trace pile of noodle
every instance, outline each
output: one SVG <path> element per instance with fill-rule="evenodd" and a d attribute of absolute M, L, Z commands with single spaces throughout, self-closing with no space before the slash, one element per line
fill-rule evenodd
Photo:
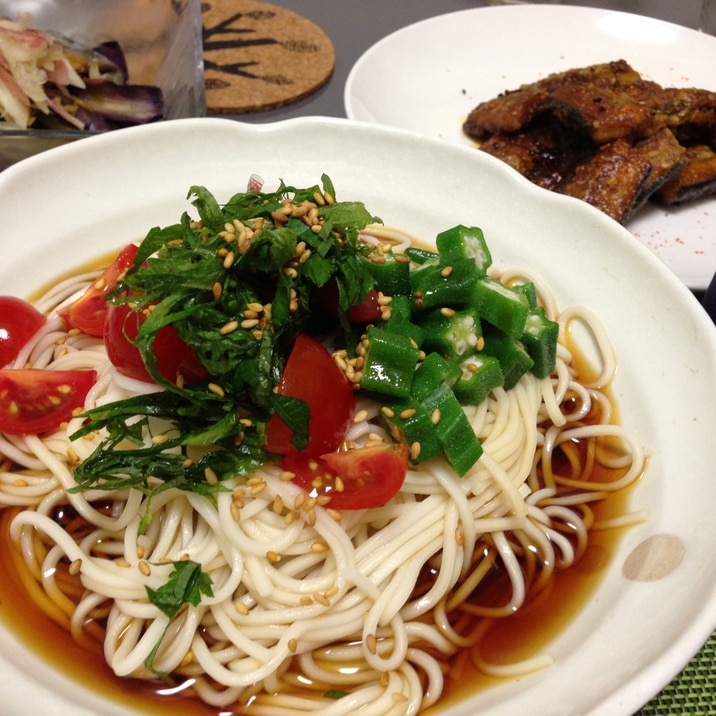
<path fill-rule="evenodd" d="M 462 480 L 440 458 L 410 469 L 399 495 L 382 508 L 338 513 L 322 506 L 268 464 L 248 480 L 232 479 L 213 504 L 201 495 L 171 489 L 150 499 L 147 529 L 138 532 L 148 499 L 138 492 L 108 493 L 97 490 L 71 495 L 74 465 L 92 452 L 100 435 L 68 442 L 80 419 L 46 438 L 0 436 L 0 454 L 6 459 L 0 477 L 0 505 L 23 507 L 12 522 L 11 536 L 20 542 L 25 565 L 80 641 L 88 618 L 106 618 L 103 655 L 117 676 L 156 678 L 143 664 L 161 638 L 153 668 L 191 683 L 198 698 L 219 708 L 231 705 L 248 714 L 416 714 L 440 699 L 451 655 L 479 641 L 480 627 L 462 635 L 456 625 L 463 604 L 495 564 L 508 575 L 512 593 L 500 608 L 470 606 L 470 614 L 486 623 L 519 610 L 528 593 L 548 581 L 554 569 L 569 568 L 585 550 L 588 530 L 596 528 L 589 504 L 635 481 L 645 468 L 642 448 L 616 424 L 607 391 L 617 365 L 611 347 L 595 317 L 582 309 L 559 313 L 553 296 L 537 278 L 521 271 L 498 275 L 504 281 L 533 279 L 548 317 L 561 323 L 556 374 L 540 381 L 528 373 L 511 392 L 496 389 L 480 407 L 465 409 L 484 447 L 484 455 Z M 89 408 L 153 388 L 121 376 L 108 362 L 101 340 L 69 333 L 52 311 L 95 277 L 89 274 L 66 279 L 35 302 L 50 318 L 45 328 L 17 359 L 15 366 L 97 370 L 99 380 L 86 401 Z M 157 589 L 167 582 L 174 560 L 195 560 L 212 579 L 213 597 L 204 596 L 199 606 L 185 605 L 166 630 L 169 619 L 148 601 L 146 587 Z M 601 354 L 601 374 L 589 384 L 580 383 L 564 338 L 574 320 L 588 326 Z M 550 664 L 548 654 L 510 666 L 485 663 L 477 652 L 477 666 L 490 675 L 518 675 Z M 360 444 L 376 437 L 378 404 L 360 401 L 369 418 L 352 426 L 348 439 Z M 577 439 L 589 445 L 582 456 L 570 452 L 570 474 L 556 475 L 552 455 Z M 72 599 L 56 578 L 58 564 L 69 561 L 82 587 Z M 622 475 L 611 484 L 589 482 L 592 465 L 601 461 Z M 68 532 L 52 516 L 66 504 L 78 515 Z M 584 425 L 584 417 L 597 405 L 600 417 L 598 425 Z M 340 699 L 325 695 L 328 689 L 346 693 Z"/>

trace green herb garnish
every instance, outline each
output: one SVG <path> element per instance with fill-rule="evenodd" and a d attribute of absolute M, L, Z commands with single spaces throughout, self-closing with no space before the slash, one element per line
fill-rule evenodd
<path fill-rule="evenodd" d="M 211 578 L 201 570 L 201 565 L 190 560 L 173 562 L 174 570 L 165 584 L 156 590 L 146 587 L 146 591 L 150 602 L 159 608 L 171 621 L 185 604 L 199 606 L 203 594 L 212 598 L 213 594 Z M 153 667 L 154 659 L 166 633 L 166 629 L 144 662 L 146 668 L 163 678 L 167 678 L 167 675 L 156 671 Z"/>
<path fill-rule="evenodd" d="M 297 334 L 321 332 L 322 326 L 315 310 L 315 291 L 332 282 L 338 290 L 338 324 L 349 332 L 348 309 L 363 299 L 375 282 L 366 267 L 369 250 L 358 235 L 367 224 L 379 221 L 360 202 L 333 202 L 334 190 L 329 178 L 323 175 L 322 185 L 300 190 L 283 184 L 273 193 L 251 192 L 236 194 L 222 207 L 205 187 L 193 186 L 188 194 L 200 217 L 198 222 L 185 213 L 178 224 L 151 230 L 140 245 L 134 265 L 107 298 L 116 305 L 128 304 L 143 317 L 135 343 L 152 378 L 166 390 L 125 400 L 87 411 L 87 422 L 70 439 L 104 428 L 109 437 L 75 469 L 76 490 L 136 488 L 148 493 L 172 487 L 209 494 L 221 489 L 221 480 L 250 473 L 274 457 L 264 451 L 266 422 L 276 412 L 292 431 L 294 444 L 299 450 L 307 443 L 309 410 L 303 401 L 275 394 L 291 345 Z M 193 350 L 210 377 L 190 385 L 161 376 L 153 348 L 159 330 L 170 325 Z"/>

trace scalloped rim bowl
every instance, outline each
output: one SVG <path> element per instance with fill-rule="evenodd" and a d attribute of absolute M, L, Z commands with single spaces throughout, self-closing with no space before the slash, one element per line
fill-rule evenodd
<path fill-rule="evenodd" d="M 461 222 L 483 227 L 497 265 L 533 266 L 552 288 L 561 307 L 578 304 L 591 308 L 602 319 L 620 360 L 614 391 L 623 421 L 652 453 L 647 473 L 631 495 L 631 507 L 650 510 L 648 522 L 625 531 L 592 599 L 548 646 L 556 665 L 535 675 L 479 692 L 440 714 L 593 714 L 629 716 L 668 683 L 707 639 L 716 624 L 716 524 L 709 507 L 716 501 L 713 407 L 716 403 L 716 330 L 689 291 L 653 254 L 621 227 L 584 203 L 538 189 L 501 163 L 472 149 L 400 130 L 343 120 L 309 118 L 252 126 L 225 119 L 188 119 L 123 130 L 84 140 L 29 158 L 0 174 L 0 213 L 4 218 L 0 292 L 25 296 L 71 267 L 144 235 L 150 227 L 175 222 L 183 211 L 191 209 L 186 199 L 190 185 L 206 185 L 221 201 L 244 189 L 251 173 L 260 174 L 271 188 L 281 179 L 295 185 L 318 183 L 324 171 L 333 179 L 339 198 L 361 200 L 386 223 L 430 241 L 438 231 Z M 19 641 L 10 627 L 0 623 L 0 690 L 6 715 L 70 708 L 74 714 L 124 715 L 141 711 L 140 702 L 124 706 L 69 679 Z M 623 562 L 636 547 L 661 534 L 684 545 L 683 559 L 672 571 L 655 581 L 632 581 L 623 575 Z"/>

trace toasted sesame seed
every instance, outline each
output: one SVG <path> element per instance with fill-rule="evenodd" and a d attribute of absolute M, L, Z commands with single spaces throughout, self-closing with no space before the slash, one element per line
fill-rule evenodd
<path fill-rule="evenodd" d="M 295 511 L 288 511 L 284 517 L 284 522 L 287 526 L 292 524 L 295 520 L 297 515 Z"/>
<path fill-rule="evenodd" d="M 436 425 L 440 422 L 441 418 L 441 412 L 439 407 L 436 407 L 432 412 L 430 418 L 431 416 L 431 424 Z"/>
<path fill-rule="evenodd" d="M 483 350 L 485 345 L 485 341 L 483 336 L 479 336 L 477 340 L 476 347 L 478 351 L 482 351 Z"/>
<path fill-rule="evenodd" d="M 153 445 L 159 445 L 164 444 L 170 440 L 169 434 L 162 434 L 153 436 L 151 440 Z"/>
<path fill-rule="evenodd" d="M 69 574 L 73 576 L 77 575 L 80 571 L 82 566 L 82 559 L 77 559 L 73 560 L 69 567 Z"/>
<path fill-rule="evenodd" d="M 220 328 L 219 333 L 222 335 L 226 335 L 233 332 L 238 329 L 239 325 L 239 321 L 233 320 L 226 323 Z"/>
<path fill-rule="evenodd" d="M 225 392 L 221 386 L 215 383 L 211 382 L 206 385 L 210 392 L 215 394 L 220 397 L 225 397 Z"/>
<path fill-rule="evenodd" d="M 340 476 L 336 476 L 334 482 L 334 484 L 336 491 L 340 493 L 344 491 L 345 487 L 344 483 L 341 477 Z"/>
<path fill-rule="evenodd" d="M 416 441 L 411 444 L 410 449 L 411 458 L 414 460 L 417 460 L 420 454 L 421 450 L 421 442 Z"/>
<path fill-rule="evenodd" d="M 367 634 L 365 641 L 366 647 L 371 654 L 376 654 L 377 650 L 377 640 L 375 634 Z"/>
<path fill-rule="evenodd" d="M 387 406 L 381 406 L 381 411 L 385 417 L 390 418 L 394 418 L 395 414 L 393 410 Z"/>
<path fill-rule="evenodd" d="M 281 555 L 280 555 L 274 551 L 268 551 L 266 554 L 267 559 L 272 563 L 276 563 L 280 561 L 281 559 Z"/>
<path fill-rule="evenodd" d="M 415 408 L 406 408 L 400 412 L 399 417 L 404 420 L 406 420 L 414 416 L 417 412 Z"/>
<path fill-rule="evenodd" d="M 298 646 L 298 642 L 295 638 L 291 638 L 287 643 L 288 650 L 294 653 L 297 651 Z"/>
<path fill-rule="evenodd" d="M 223 263 L 223 268 L 228 270 L 233 264 L 235 260 L 235 254 L 232 250 L 226 254 Z"/>
<path fill-rule="evenodd" d="M 314 600 L 324 606 L 330 606 L 330 601 L 326 598 L 324 594 L 318 592 L 314 594 Z"/>
<path fill-rule="evenodd" d="M 293 480 L 296 476 L 297 475 L 293 472 L 286 470 L 285 470 L 280 473 L 279 478 L 281 481 L 286 482 Z"/>
<path fill-rule="evenodd" d="M 397 703 L 405 703 L 408 701 L 408 697 L 402 693 L 400 692 L 393 692 L 392 695 L 392 699 Z"/>
<path fill-rule="evenodd" d="M 151 568 L 148 562 L 141 560 L 138 564 L 138 568 L 141 573 L 145 576 L 150 576 L 151 572 Z"/>
<path fill-rule="evenodd" d="M 478 370 L 478 366 L 474 363 L 469 363 L 467 366 L 467 370 L 472 373 L 476 373 Z"/>
<path fill-rule="evenodd" d="M 328 545 L 322 542 L 316 541 L 311 544 L 311 551 L 315 553 L 323 553 L 328 551 L 329 549 Z"/>
<path fill-rule="evenodd" d="M 331 519 L 339 525 L 342 521 L 342 515 L 340 511 L 330 508 L 326 508 L 326 512 Z"/>
<path fill-rule="evenodd" d="M 463 530 L 459 527 L 455 529 L 455 539 L 457 544 L 461 546 L 464 544 L 464 534 Z"/>
<path fill-rule="evenodd" d="M 80 461 L 80 457 L 72 447 L 68 447 L 66 452 L 68 457 L 71 462 L 75 463 L 79 463 Z"/>
<path fill-rule="evenodd" d="M 302 492 L 297 495 L 294 501 L 293 510 L 300 510 L 302 506 L 306 499 L 306 494 Z"/>
<path fill-rule="evenodd" d="M 131 564 L 126 560 L 122 558 L 115 560 L 114 564 L 119 567 L 123 568 L 127 568 L 131 567 Z"/>
<path fill-rule="evenodd" d="M 311 509 L 307 511 L 306 517 L 306 521 L 308 525 L 312 527 L 315 525 L 316 521 L 316 514 L 314 509 Z"/>
<path fill-rule="evenodd" d="M 441 276 L 445 278 L 449 277 L 453 271 L 453 267 L 451 266 L 445 266 L 440 272 Z"/>
<path fill-rule="evenodd" d="M 258 484 L 256 484 L 251 487 L 250 492 L 252 496 L 255 496 L 261 493 L 266 487 L 266 482 L 262 481 Z"/>
<path fill-rule="evenodd" d="M 451 317 L 455 316 L 456 312 L 455 310 L 449 307 L 441 307 L 440 310 L 441 315 L 442 315 L 446 317 Z"/>
<path fill-rule="evenodd" d="M 310 596 L 306 595 L 305 595 L 301 597 L 299 601 L 302 606 L 310 606 L 313 604 L 313 600 Z"/>
<path fill-rule="evenodd" d="M 206 467 L 204 471 L 204 475 L 207 483 L 211 485 L 214 485 L 218 483 L 218 477 L 215 471 L 211 467 Z"/>
<path fill-rule="evenodd" d="M 235 522 L 240 521 L 240 511 L 243 505 L 235 501 L 231 502 L 230 510 L 232 518 Z"/>
<path fill-rule="evenodd" d="M 249 614 L 249 610 L 247 606 L 244 602 L 238 601 L 234 604 L 236 610 L 240 615 L 246 616 Z"/>
<path fill-rule="evenodd" d="M 136 554 L 138 559 L 143 559 L 146 551 L 144 545 L 139 544 L 138 546 L 137 544 Z"/>
<path fill-rule="evenodd" d="M 280 494 L 277 494 L 274 498 L 273 502 L 272 507 L 273 512 L 278 515 L 282 514 L 284 506 L 283 500 Z"/>
<path fill-rule="evenodd" d="M 324 592 L 324 595 L 328 598 L 330 598 L 336 595 L 339 591 L 338 585 L 334 585 Z"/>
<path fill-rule="evenodd" d="M 14 480 L 13 485 L 18 488 L 25 487 L 28 485 L 27 481 L 19 478 Z"/>

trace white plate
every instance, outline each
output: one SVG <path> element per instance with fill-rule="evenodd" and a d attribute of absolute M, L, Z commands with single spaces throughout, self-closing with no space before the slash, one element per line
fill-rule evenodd
<path fill-rule="evenodd" d="M 349 74 L 345 89 L 345 106 L 348 117 L 417 131 L 431 136 L 469 144 L 470 140 L 462 133 L 462 122 L 478 103 L 552 73 L 604 61 L 624 59 L 645 76 L 666 86 L 695 86 L 716 91 L 716 37 L 665 22 L 626 13 L 587 8 L 528 4 L 474 9 L 439 16 L 411 25 L 382 39 L 360 57 Z M 716 201 L 713 197 L 668 210 L 653 204 L 643 209 L 629 225 L 629 230 L 646 245 L 692 289 L 705 289 L 716 269 Z"/>
<path fill-rule="evenodd" d="M 458 222 L 483 226 L 498 265 L 533 265 L 553 288 L 561 306 L 583 304 L 597 311 L 613 341 L 620 361 L 615 389 L 623 421 L 653 453 L 647 474 L 632 494 L 633 507 L 650 509 L 650 521 L 625 533 L 592 601 L 549 647 L 557 664 L 539 674 L 484 691 L 443 714 L 520 715 L 598 714 L 628 716 L 671 680 L 708 637 L 716 623 L 716 523 L 711 506 L 716 503 L 716 442 L 713 438 L 713 407 L 716 403 L 716 330 L 686 287 L 629 233 L 583 202 L 541 191 L 493 158 L 460 145 L 374 125 L 327 119 L 302 119 L 267 125 L 246 125 L 224 119 L 196 119 L 164 123 L 115 132 L 40 154 L 0 174 L 0 214 L 3 218 L 3 260 L 0 266 L 0 292 L 24 296 L 70 267 L 144 235 L 149 227 L 175 222 L 185 209 L 189 186 L 204 184 L 222 200 L 243 189 L 253 171 L 275 186 L 279 178 L 296 185 L 316 183 L 324 171 L 333 179 L 340 199 L 360 199 L 387 223 L 427 239 Z M 3 714 L 52 713 L 123 715 L 141 712 L 141 701 L 122 706 L 73 682 L 35 655 L 0 624 L 0 691 Z M 686 547 L 683 561 L 664 578 L 652 582 L 628 581 L 621 572 L 624 561 L 634 548 L 653 535 L 668 535 Z"/>

